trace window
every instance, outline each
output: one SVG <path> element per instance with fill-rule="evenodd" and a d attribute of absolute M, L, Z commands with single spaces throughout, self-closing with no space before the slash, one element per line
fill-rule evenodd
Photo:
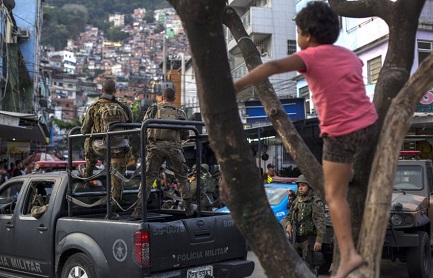
<path fill-rule="evenodd" d="M 297 44 L 296 45 L 296 40 L 288 40 L 287 43 L 287 55 L 290 55 L 296 52 L 296 48 Z"/>
<path fill-rule="evenodd" d="M 54 182 L 44 181 L 36 181 L 32 183 L 30 187 L 30 191 L 28 195 L 27 194 L 28 198 L 26 201 L 26 205 L 24 209 L 24 214 L 27 215 L 31 215 L 32 213 L 32 208 L 42 207 L 49 204 L 49 200 L 53 189 Z M 34 213 L 35 215 L 39 214 L 42 210 L 40 210 L 39 213 Z M 47 209 L 45 208 L 44 212 Z"/>
<path fill-rule="evenodd" d="M 418 65 L 422 63 L 422 62 L 433 50 L 433 42 L 429 41 L 419 41 L 417 42 L 418 56 Z"/>
<path fill-rule="evenodd" d="M 377 57 L 372 59 L 367 62 L 368 66 L 368 84 L 377 83 L 382 64 L 381 60 L 381 56 L 379 56 Z"/>
<path fill-rule="evenodd" d="M 18 200 L 23 182 L 15 182 L 10 184 L 0 192 L 0 214 L 13 214 L 17 200 Z"/>

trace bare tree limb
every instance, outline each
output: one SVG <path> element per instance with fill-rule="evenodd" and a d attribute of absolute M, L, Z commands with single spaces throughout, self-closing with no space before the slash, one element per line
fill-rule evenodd
<path fill-rule="evenodd" d="M 261 102 L 270 121 L 277 132 L 285 148 L 294 160 L 301 171 L 307 178 L 317 193 L 324 199 L 323 174 L 321 165 L 313 155 L 308 147 L 298 133 L 292 122 L 290 120 L 273 88 L 272 84 L 267 79 L 256 85 L 257 89 L 257 95 Z M 262 63 L 259 52 L 254 44 L 247 34 L 240 18 L 232 7 L 227 7 L 223 20 L 223 22 L 230 30 L 233 36 L 236 40 L 245 60 L 248 70 L 251 70 Z"/>
<path fill-rule="evenodd" d="M 418 103 L 423 96 L 433 85 L 433 80 L 430 75 L 433 70 L 433 54 L 430 54 L 428 58 L 423 62 L 415 73 L 409 80 L 397 96 L 392 102 L 385 120 L 370 177 L 365 210 L 358 249 L 363 257 L 368 263 L 369 267 L 360 269 L 360 272 L 368 277 L 373 277 L 373 273 L 380 274 L 380 267 L 381 253 L 390 214 L 390 208 L 393 184 L 397 160 L 404 137 L 410 127 L 412 117 Z M 375 232 L 371 233 L 371 227 L 375 227 Z M 394 138 L 394 140 L 389 140 L 389 138 Z"/>

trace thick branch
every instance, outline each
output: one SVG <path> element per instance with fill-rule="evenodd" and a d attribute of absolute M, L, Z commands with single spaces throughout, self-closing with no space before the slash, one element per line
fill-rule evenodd
<path fill-rule="evenodd" d="M 310 182 L 318 194 L 324 199 L 324 193 L 322 167 L 313 155 L 303 140 L 300 136 L 290 120 L 274 90 L 272 85 L 268 79 L 256 85 L 257 91 L 257 95 L 261 102 L 270 121 L 280 137 L 284 146 L 302 172 Z M 238 14 L 230 7 L 227 6 L 223 22 L 230 30 L 233 36 L 236 40 L 241 51 L 248 69 L 251 70 L 262 63 L 259 52 L 254 44 L 246 32 Z"/>
<path fill-rule="evenodd" d="M 431 79 L 431 73 L 433 70 L 433 54 L 430 54 L 428 58 L 423 62 L 415 73 L 392 102 L 384 122 L 384 125 L 372 168 L 367 195 L 366 207 L 361 229 L 359 244 L 358 249 L 363 257 L 368 262 L 369 268 L 364 268 L 359 271 L 368 277 L 372 277 L 373 273 L 379 273 L 379 268 L 381 257 L 381 253 L 390 213 L 390 207 L 394 177 L 399 152 L 405 135 L 410 127 L 411 119 L 419 101 L 423 96 L 433 85 L 433 79 Z M 375 227 L 375 232 L 371 233 L 371 227 Z"/>
<path fill-rule="evenodd" d="M 374 16 L 378 16 L 377 12 L 380 7 L 384 4 L 384 1 L 370 0 L 355 1 L 339 0 L 329 0 L 330 5 L 339 15 L 347 17 L 357 18 L 361 18 Z"/>

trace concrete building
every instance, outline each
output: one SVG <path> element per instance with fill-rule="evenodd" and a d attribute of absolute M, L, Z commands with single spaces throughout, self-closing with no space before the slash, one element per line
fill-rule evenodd
<path fill-rule="evenodd" d="M 0 10 L 0 23 L 1 49 L 0 61 L 3 66 L 0 70 L 0 155 L 12 161 L 31 151 L 30 150 L 46 143 L 48 135 L 47 123 L 48 125 L 47 100 L 49 92 L 46 87 L 43 75 L 40 71 L 40 54 L 39 46 L 42 21 L 42 0 L 11 0 L 3 1 Z"/>
<path fill-rule="evenodd" d="M 229 0 L 229 5 L 236 10 L 241 19 L 250 39 L 253 41 L 262 57 L 263 62 L 284 57 L 296 51 L 296 27 L 294 21 L 292 20 L 295 15 L 295 5 L 293 1 L 279 0 L 256 0 L 252 1 L 238 0 Z M 248 71 L 239 48 L 227 27 L 227 42 L 228 56 L 233 78 L 235 80 L 245 75 Z M 269 78 L 276 92 L 281 98 L 296 95 L 296 84 L 291 80 L 297 73 L 285 73 Z M 255 97 L 255 87 L 251 86 L 240 93 L 238 98 L 241 102 Z"/>

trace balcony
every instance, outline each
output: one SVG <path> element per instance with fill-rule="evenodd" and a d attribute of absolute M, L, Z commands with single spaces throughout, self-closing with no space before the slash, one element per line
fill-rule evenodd
<path fill-rule="evenodd" d="M 251 7 L 242 17 L 241 15 L 241 20 L 247 33 L 251 36 L 251 34 L 255 34 L 254 42 L 259 41 L 269 36 L 273 33 L 273 29 L 272 10 L 271 8 L 263 7 Z M 228 50 L 231 50 L 237 46 L 237 44 L 232 35 L 228 29 L 228 38 L 227 36 L 228 44 Z"/>
<path fill-rule="evenodd" d="M 228 6 L 229 5 L 233 7 L 247 7 L 250 3 L 251 2 L 253 1 L 251 0 L 229 0 L 228 2 Z"/>

